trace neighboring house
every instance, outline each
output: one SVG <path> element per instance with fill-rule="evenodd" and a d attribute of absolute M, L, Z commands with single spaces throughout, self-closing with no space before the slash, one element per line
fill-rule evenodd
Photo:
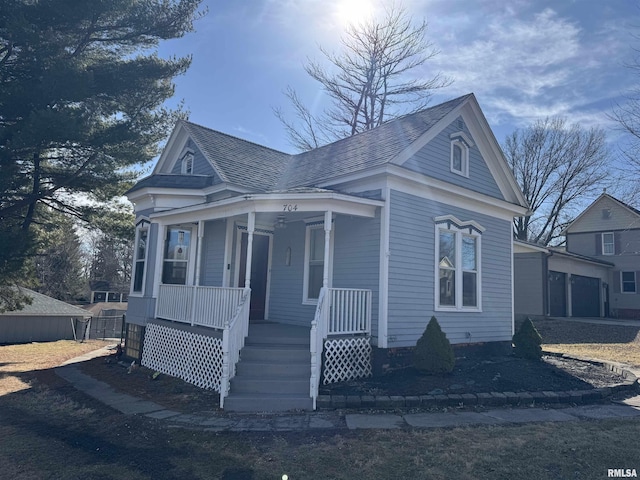
<path fill-rule="evenodd" d="M 596 258 L 575 254 L 559 248 L 545 247 L 521 241 L 514 241 L 514 303 L 517 320 L 528 317 L 535 318 L 550 316 L 555 317 L 598 317 L 607 316 L 606 290 L 613 264 Z"/>
<path fill-rule="evenodd" d="M 521 242 L 515 242 L 515 308 L 517 316 L 599 317 L 640 318 L 640 290 L 637 283 L 640 278 L 640 212 L 604 192 L 564 230 L 566 249 L 546 248 Z"/>
<path fill-rule="evenodd" d="M 604 293 L 605 300 L 608 304 L 608 312 L 604 314 L 620 318 L 640 318 L 640 289 L 638 285 L 640 278 L 640 212 L 604 192 L 565 229 L 567 250 L 577 254 L 586 255 L 613 264 Z"/>
<path fill-rule="evenodd" d="M 83 339 L 88 333 L 87 327 L 92 314 L 80 308 L 25 288 L 20 288 L 21 292 L 31 298 L 32 303 L 25 306 L 22 310 L 0 313 L 0 344 L 53 341 L 67 339 Z"/>
<path fill-rule="evenodd" d="M 126 354 L 141 357 L 142 364 L 221 392 L 221 406 L 235 410 L 313 408 L 320 380 L 327 383 L 370 374 L 373 365 L 386 365 L 400 349 L 413 347 L 434 314 L 452 343 L 509 346 L 513 332 L 513 287 L 512 219 L 527 213 L 527 205 L 475 97 L 471 94 L 392 121 L 373 129 L 302 154 L 290 155 L 184 121 L 177 124 L 152 174 L 135 185 L 126 195 L 135 206 L 137 232 L 132 284 L 128 302 Z"/>

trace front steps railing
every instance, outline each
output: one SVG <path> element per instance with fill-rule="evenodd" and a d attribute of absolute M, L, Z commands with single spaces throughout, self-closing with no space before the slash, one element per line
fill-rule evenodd
<path fill-rule="evenodd" d="M 320 292 L 310 335 L 311 372 L 310 381 L 310 393 L 315 411 L 321 376 L 323 352 L 325 356 L 323 379 L 324 384 L 364 377 L 371 375 L 371 290 L 330 288 L 323 287 Z"/>

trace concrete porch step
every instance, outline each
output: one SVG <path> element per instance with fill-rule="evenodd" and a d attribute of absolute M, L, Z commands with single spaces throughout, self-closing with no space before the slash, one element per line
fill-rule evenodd
<path fill-rule="evenodd" d="M 310 362 L 304 363 L 293 363 L 286 361 L 274 361 L 270 362 L 256 361 L 250 361 L 245 358 L 237 364 L 236 371 L 236 376 L 280 377 L 308 377 L 310 374 Z"/>
<path fill-rule="evenodd" d="M 227 411 L 242 412 L 279 412 L 293 410 L 312 410 L 313 405 L 307 391 L 307 395 L 291 394 L 273 394 L 266 396 L 262 394 L 240 393 L 231 395 L 225 399 L 224 408 Z"/>
<path fill-rule="evenodd" d="M 310 354 L 308 346 L 288 345 L 245 345 L 240 354 L 241 361 L 256 361 L 264 363 L 285 362 L 294 363 L 292 362 L 305 363 L 310 362 Z"/>
<path fill-rule="evenodd" d="M 230 390 L 232 394 L 241 393 L 270 394 L 292 394 L 309 395 L 309 380 L 308 376 L 295 378 L 293 377 L 267 377 L 269 378 L 254 376 L 236 376 L 231 381 L 231 386 Z"/>

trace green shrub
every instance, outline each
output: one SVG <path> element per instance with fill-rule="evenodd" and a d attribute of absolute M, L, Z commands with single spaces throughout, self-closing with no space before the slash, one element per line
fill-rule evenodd
<path fill-rule="evenodd" d="M 417 343 L 413 353 L 413 363 L 415 368 L 424 373 L 435 374 L 450 373 L 453 369 L 455 365 L 455 357 L 451 345 L 444 332 L 443 333 L 436 318 L 432 317 L 427 326 L 425 331 Z"/>
<path fill-rule="evenodd" d="M 541 359 L 542 353 L 541 342 L 542 344 L 542 339 L 539 333 L 533 324 L 531 319 L 527 318 L 521 325 L 513 337 L 514 352 L 516 356 L 529 359 L 536 360 Z"/>

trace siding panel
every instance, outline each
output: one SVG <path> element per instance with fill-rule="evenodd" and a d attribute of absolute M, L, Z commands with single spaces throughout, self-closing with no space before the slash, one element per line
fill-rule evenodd
<path fill-rule="evenodd" d="M 204 286 L 222 286 L 224 262 L 224 256 L 226 229 L 226 223 L 223 219 L 218 221 L 205 221 L 204 234 L 202 241 L 201 267 L 200 278 L 200 284 Z"/>
<path fill-rule="evenodd" d="M 457 126 L 458 119 L 454 121 L 404 164 L 403 167 L 462 187 L 500 199 L 504 199 L 496 182 L 490 172 L 476 144 L 469 149 L 469 178 L 453 173 L 450 169 L 451 143 L 450 134 L 461 131 Z M 464 131 L 470 138 L 471 135 L 465 126 Z"/>
<path fill-rule="evenodd" d="M 389 271 L 389 318 L 388 322 L 389 346 L 413 346 L 424 330 L 430 317 L 435 315 L 452 343 L 462 343 L 496 341 L 507 341 L 511 339 L 512 325 L 511 284 L 511 223 L 506 221 L 392 190 L 391 196 L 390 248 Z M 475 220 L 486 229 L 482 236 L 481 264 L 482 272 L 482 312 L 435 312 L 435 277 L 435 227 L 433 217 L 451 214 L 464 221 Z"/>

